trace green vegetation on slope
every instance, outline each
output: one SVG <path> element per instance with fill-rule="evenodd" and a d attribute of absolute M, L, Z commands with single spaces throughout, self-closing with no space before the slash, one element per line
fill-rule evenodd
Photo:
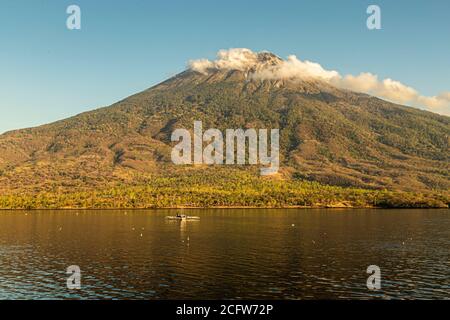
<path fill-rule="evenodd" d="M 242 71 L 216 71 L 207 75 L 186 71 L 154 87 L 125 99 L 113 105 L 40 127 L 14 131 L 0 135 L 0 208 L 99 208 L 128 207 L 132 208 L 188 206 L 199 207 L 224 206 L 257 206 L 272 207 L 295 206 L 357 206 L 436 207 L 447 206 L 450 187 L 449 162 L 450 118 L 416 109 L 393 104 L 376 98 L 339 89 L 318 81 L 260 81 L 248 79 Z M 280 129 L 280 175 L 266 179 L 259 177 L 250 165 L 238 169 L 234 166 L 177 168 L 171 164 L 171 134 L 177 127 L 192 130 L 194 120 L 202 120 L 204 128 L 233 129 L 239 128 Z"/>
<path fill-rule="evenodd" d="M 431 193 L 427 194 L 400 192 L 392 192 L 384 190 L 369 190 L 322 185 L 316 182 L 276 180 L 259 177 L 243 170 L 226 170 L 214 168 L 207 168 L 203 170 L 191 170 L 169 176 L 150 177 L 145 183 L 140 182 L 135 185 L 119 185 L 101 190 L 74 192 L 41 192 L 36 194 L 8 195 L 0 195 L 0 208 L 11 209 L 45 209 L 68 208 L 162 208 L 185 207 L 326 207 L 392 207 L 399 208 L 448 207 L 450 200 L 448 196 L 440 193 Z"/>
<path fill-rule="evenodd" d="M 78 190 L 97 183 L 96 188 L 103 188 L 105 181 L 118 183 L 114 172 L 122 169 L 134 174 L 161 172 L 161 167 L 170 162 L 171 134 L 176 128 L 192 129 L 194 120 L 202 120 L 204 129 L 213 128 L 221 129 L 252 128 L 280 129 L 280 145 L 281 169 L 292 174 L 292 178 L 319 182 L 323 184 L 357 188 L 399 190 L 413 192 L 426 192 L 449 189 L 449 155 L 450 118 L 432 113 L 393 104 L 365 95 L 344 91 L 316 82 L 292 82 L 248 81 L 243 73 L 235 71 L 203 75 L 187 71 L 157 86 L 123 100 L 114 105 L 40 127 L 15 131 L 0 136 L 0 191 L 22 193 L 31 188 L 44 192 L 50 191 L 54 186 L 71 185 Z"/>

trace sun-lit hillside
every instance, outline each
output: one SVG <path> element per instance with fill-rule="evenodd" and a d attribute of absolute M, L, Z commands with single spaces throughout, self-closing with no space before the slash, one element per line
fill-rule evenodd
<path fill-rule="evenodd" d="M 188 70 L 162 83 L 110 106 L 40 127 L 9 132 L 0 136 L 0 188 L 3 206 L 15 207 L 4 200 L 24 195 L 31 197 L 41 193 L 53 199 L 71 194 L 101 192 L 115 188 L 159 188 L 159 179 L 179 174 L 173 181 L 172 188 L 177 187 L 177 179 L 188 180 L 193 176 L 181 177 L 188 171 L 212 174 L 216 171 L 221 173 L 214 176 L 218 184 L 232 185 L 227 168 L 217 168 L 175 167 L 170 160 L 171 143 L 170 134 L 177 128 L 192 129 L 194 120 L 201 120 L 205 129 L 250 128 L 280 128 L 280 174 L 263 181 L 253 165 L 240 168 L 252 183 L 247 186 L 236 187 L 235 192 L 243 197 L 252 197 L 255 184 L 277 189 L 277 193 L 284 199 L 279 205 L 310 205 L 314 203 L 328 204 L 328 185 L 371 190 L 382 190 L 436 194 L 441 207 L 447 203 L 440 195 L 450 189 L 449 170 L 449 151 L 450 117 L 390 103 L 374 97 L 337 88 L 319 80 L 298 81 L 265 80 L 250 78 L 248 72 L 236 70 L 216 70 L 206 73 Z M 200 191 L 209 186 L 208 201 L 204 202 L 198 194 L 187 200 L 170 202 L 174 205 L 220 205 L 221 191 L 209 183 L 209 176 L 203 180 L 193 179 L 189 184 L 191 189 Z M 323 187 L 323 200 L 294 200 L 285 195 L 303 188 L 317 190 L 318 184 L 308 184 L 307 181 L 320 183 Z M 280 58 L 263 52 L 256 67 L 277 64 Z M 350 194 L 340 191 L 334 203 L 351 202 Z M 142 199 L 139 206 L 159 206 L 151 195 L 148 200 Z M 254 205 L 252 201 L 227 201 L 221 205 Z M 167 195 L 179 193 L 167 186 Z M 365 198 L 360 204 L 377 205 Z M 271 203 L 270 197 L 264 197 L 264 205 Z M 86 206 L 72 201 L 72 206 Z M 134 203 L 126 200 L 127 206 Z"/>

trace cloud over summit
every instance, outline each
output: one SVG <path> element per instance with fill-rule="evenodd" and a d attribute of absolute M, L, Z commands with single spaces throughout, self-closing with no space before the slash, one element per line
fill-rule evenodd
<path fill-rule="evenodd" d="M 318 79 L 329 83 L 337 87 L 353 91 L 367 93 L 396 103 L 409 105 L 446 115 L 450 115 L 450 92 L 444 92 L 436 96 L 423 96 L 415 89 L 395 80 L 388 78 L 380 80 L 377 75 L 366 72 L 361 73 L 358 75 L 341 75 L 337 71 L 324 69 L 319 63 L 299 59 L 294 55 L 288 56 L 286 60 L 279 59 L 267 62 L 267 53 L 257 53 L 245 48 L 234 48 L 227 50 L 219 50 L 216 60 L 212 61 L 207 59 L 191 60 L 189 63 L 189 68 L 200 73 L 206 74 L 212 70 L 229 70 L 252 71 L 247 75 L 252 79 L 261 80 Z"/>
<path fill-rule="evenodd" d="M 242 48 L 235 48 L 227 50 L 220 50 L 217 54 L 217 60 L 212 61 L 205 59 L 196 60 L 192 60 L 188 63 L 191 69 L 201 73 L 207 73 L 211 69 L 225 69 L 245 71 L 247 69 L 257 64 L 258 62 L 258 54 L 255 53 L 248 49 Z"/>

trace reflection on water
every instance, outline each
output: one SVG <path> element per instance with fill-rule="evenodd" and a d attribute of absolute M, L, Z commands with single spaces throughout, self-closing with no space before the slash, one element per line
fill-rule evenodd
<path fill-rule="evenodd" d="M 92 298 L 100 299 L 260 299 L 417 298 L 448 298 L 450 294 L 450 216 L 448 210 L 230 210 L 189 210 L 189 215 L 201 216 L 201 221 L 170 221 L 163 218 L 175 212 L 166 210 L 148 211 L 70 211 L 6 212 L 0 213 L 0 299 Z M 82 290 L 72 292 L 66 288 L 66 268 L 71 265 L 79 265 L 82 271 Z M 382 270 L 382 290 L 370 292 L 366 286 L 366 267 L 377 264 Z"/>

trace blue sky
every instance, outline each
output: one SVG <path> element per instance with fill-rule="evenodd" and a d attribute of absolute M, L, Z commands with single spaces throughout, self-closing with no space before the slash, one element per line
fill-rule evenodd
<path fill-rule="evenodd" d="M 318 62 L 326 69 L 336 70 L 343 74 L 357 74 L 364 71 L 371 72 L 382 78 L 390 77 L 416 89 L 422 94 L 432 96 L 450 89 L 450 0 L 413 1 L 399 0 L 394 1 L 366 0 L 256 1 L 174 0 L 158 1 L 130 0 L 126 1 L 84 0 L 0 0 L 0 132 L 47 123 L 85 111 L 108 105 L 151 86 L 183 70 L 190 59 L 213 58 L 219 49 L 243 47 L 256 51 L 269 50 L 283 57 L 293 53 L 300 58 Z M 366 10 L 369 4 L 378 4 L 382 11 L 382 30 L 370 31 L 366 28 Z M 71 31 L 66 28 L 66 8 L 72 4 L 80 5 L 82 13 L 82 29 Z"/>

